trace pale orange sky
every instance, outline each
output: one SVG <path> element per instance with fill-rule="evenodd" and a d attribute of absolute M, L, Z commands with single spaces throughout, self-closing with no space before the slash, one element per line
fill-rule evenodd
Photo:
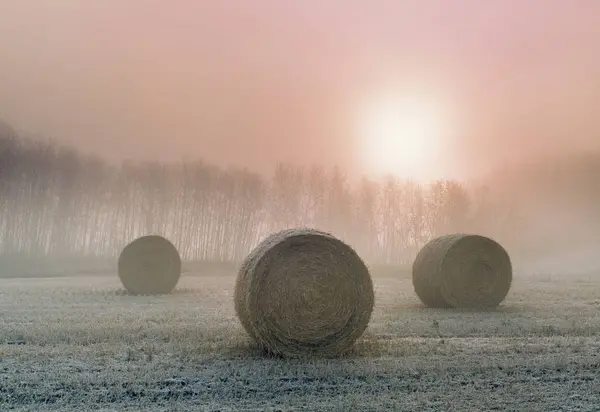
<path fill-rule="evenodd" d="M 453 127 L 443 145 L 444 155 L 435 166 L 440 173 L 463 176 L 485 170 L 492 165 L 549 151 L 600 147 L 600 0 L 478 0 L 364 1 L 346 0 L 314 1 L 238 0 L 207 1 L 107 0 L 1 0 L 0 5 L 0 118 L 22 131 L 50 137 L 115 160 L 126 158 L 174 160 L 199 156 L 221 165 L 239 165 L 266 171 L 277 161 L 334 164 L 360 172 L 362 167 L 360 146 L 353 138 L 356 108 L 364 97 L 392 86 L 418 94 L 423 93 L 451 108 Z"/>

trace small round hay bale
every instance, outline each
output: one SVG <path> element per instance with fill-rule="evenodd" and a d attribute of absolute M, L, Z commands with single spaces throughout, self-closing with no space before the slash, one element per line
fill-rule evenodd
<path fill-rule="evenodd" d="M 512 266 L 510 258 L 507 252 L 500 244 L 489 238 L 480 235 L 460 234 L 452 234 L 435 238 L 423 247 L 417 256 L 413 265 L 413 285 L 418 296 L 426 306 L 440 308 L 492 308 L 498 306 L 505 298 L 510 288 L 512 280 Z"/>
<path fill-rule="evenodd" d="M 166 294 L 170 293 L 176 285 L 181 275 L 181 258 L 175 246 L 168 240 L 161 236 L 155 235 L 148 235 L 137 238 L 126 246 L 121 253 L 118 260 L 118 275 L 123 285 L 129 293 L 137 295 Z"/>
<path fill-rule="evenodd" d="M 298 357 L 314 354 L 329 356 L 338 355 L 348 350 L 367 328 L 374 305 L 374 294 L 372 281 L 367 267 L 355 251 L 348 245 L 330 234 L 312 229 L 296 228 L 275 233 L 266 238 L 247 256 L 238 273 L 234 296 L 236 314 L 245 329 L 263 351 L 277 356 Z"/>

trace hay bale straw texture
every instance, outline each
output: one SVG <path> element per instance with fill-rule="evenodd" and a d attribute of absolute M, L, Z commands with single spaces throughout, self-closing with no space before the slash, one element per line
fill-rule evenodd
<path fill-rule="evenodd" d="M 279 356 L 292 357 L 301 357 L 309 355 L 336 356 L 348 351 L 368 326 L 374 304 L 373 284 L 368 269 L 360 257 L 351 247 L 328 233 L 306 228 L 294 228 L 275 233 L 266 238 L 247 256 L 238 273 L 234 295 L 236 313 L 244 328 L 264 352 Z"/>
<path fill-rule="evenodd" d="M 497 242 L 484 236 L 469 234 L 450 234 L 433 239 L 420 250 L 413 264 L 412 275 L 414 289 L 419 298 L 425 305 L 435 308 L 492 308 L 498 306 L 505 298 L 510 288 L 512 280 L 512 266 L 510 258 L 506 250 Z"/>
<path fill-rule="evenodd" d="M 161 236 L 155 235 L 147 235 L 135 239 L 124 248 L 118 259 L 118 275 L 123 285 L 129 293 L 137 295 L 167 294 L 171 292 L 176 285 L 181 275 L 181 258 L 175 246 L 168 240 Z"/>

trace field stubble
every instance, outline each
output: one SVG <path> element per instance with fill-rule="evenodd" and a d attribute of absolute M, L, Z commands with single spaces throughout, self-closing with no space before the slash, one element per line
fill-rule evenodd
<path fill-rule="evenodd" d="M 98 410 L 138 410 L 275 411 L 298 410 L 463 410 L 598 411 L 600 405 L 600 275 L 526 276 L 517 273 L 507 299 L 498 309 L 485 311 L 428 309 L 419 303 L 408 276 L 373 275 L 376 303 L 370 325 L 351 353 L 340 359 L 284 360 L 260 357 L 236 317 L 233 305 L 234 273 L 227 275 L 183 276 L 173 294 L 164 296 L 129 296 L 124 293 L 116 275 L 0 280 L 0 410 L 42 410 L 61 411 Z"/>

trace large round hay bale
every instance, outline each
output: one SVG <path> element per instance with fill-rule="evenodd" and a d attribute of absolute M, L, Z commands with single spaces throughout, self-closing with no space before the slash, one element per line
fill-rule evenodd
<path fill-rule="evenodd" d="M 137 238 L 126 246 L 121 253 L 118 260 L 118 275 L 123 285 L 129 293 L 138 295 L 167 294 L 171 292 L 176 285 L 181 275 L 181 258 L 175 246 L 168 240 L 161 236 L 155 235 L 148 235 Z"/>
<path fill-rule="evenodd" d="M 246 331 L 265 352 L 280 356 L 297 357 L 313 354 L 333 356 L 346 352 L 367 328 L 374 305 L 374 294 L 372 281 L 368 269 L 362 260 L 352 248 L 330 234 L 312 229 L 296 228 L 275 233 L 266 238 L 247 256 L 238 273 L 234 296 L 236 313 Z"/>
<path fill-rule="evenodd" d="M 464 234 L 452 234 L 439 237 L 434 239 L 424 246 L 418 254 L 413 264 L 413 285 L 416 293 L 422 302 L 429 307 L 442 308 L 492 308 L 498 306 L 505 298 L 510 288 L 512 280 L 512 266 L 510 258 L 506 250 L 494 240 L 480 235 Z"/>

